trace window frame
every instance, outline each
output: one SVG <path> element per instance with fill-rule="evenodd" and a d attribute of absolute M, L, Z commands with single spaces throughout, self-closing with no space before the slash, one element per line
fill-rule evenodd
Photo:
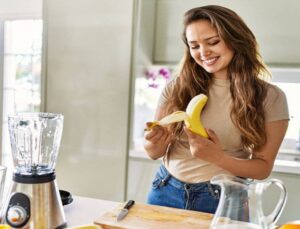
<path fill-rule="evenodd" d="M 4 92 L 3 88 L 4 84 L 4 61 L 5 33 L 4 35 L 5 23 L 6 21 L 23 20 L 42 20 L 43 28 L 43 32 L 45 29 L 45 24 L 42 15 L 33 14 L 31 15 L 9 15 L 6 17 L 1 17 L 1 14 L 0 17 L 0 85 L 1 89 L 0 98 L 0 118 L 1 122 L 0 131 L 0 149 L 2 149 L 3 149 L 3 127 L 4 118 L 3 115 L 3 109 L 4 103 L 3 98 Z M 45 39 L 43 35 L 42 34 L 42 39 L 41 60 L 41 98 L 40 111 L 44 111 L 45 109 L 45 81 L 46 83 L 45 76 L 45 72 L 44 68 L 45 64 L 44 56 L 45 46 Z M 3 159 L 3 155 L 1 150 L 0 155 L 0 162 L 2 165 Z"/>

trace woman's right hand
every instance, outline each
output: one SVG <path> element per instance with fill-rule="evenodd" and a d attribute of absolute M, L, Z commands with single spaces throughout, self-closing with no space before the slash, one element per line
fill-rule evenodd
<path fill-rule="evenodd" d="M 155 160 L 163 156 L 166 152 L 166 150 L 170 142 L 171 138 L 171 136 L 167 128 L 159 125 L 152 127 L 150 131 L 146 131 L 144 137 L 146 141 L 144 147 L 148 154 L 150 158 L 154 159 Z M 147 127 L 150 123 L 146 123 Z"/>

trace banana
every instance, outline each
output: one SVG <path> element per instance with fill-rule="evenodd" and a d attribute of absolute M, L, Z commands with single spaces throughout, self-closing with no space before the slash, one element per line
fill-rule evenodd
<path fill-rule="evenodd" d="M 151 130 L 154 126 L 159 125 L 165 125 L 182 121 L 186 120 L 188 117 L 186 112 L 182 111 L 176 111 L 171 114 L 167 116 L 166 116 L 160 120 L 159 121 L 149 122 L 146 129 L 144 130 Z"/>
<path fill-rule="evenodd" d="M 165 125 L 177 122 L 184 121 L 185 125 L 189 129 L 193 132 L 201 136 L 208 138 L 208 136 L 201 122 L 200 115 L 208 99 L 206 95 L 202 94 L 195 96 L 189 103 L 187 107 L 185 112 L 183 111 L 177 111 L 165 117 L 158 121 L 154 121 L 147 124 L 147 128 L 144 130 L 151 130 L 154 126 L 159 125 Z"/>
<path fill-rule="evenodd" d="M 186 112 L 188 117 L 189 118 L 184 120 L 186 127 L 192 131 L 193 132 L 201 136 L 208 138 L 208 135 L 205 130 L 201 122 L 200 115 L 208 99 L 208 98 L 206 95 L 202 94 L 195 96 L 189 103 L 186 109 Z"/>

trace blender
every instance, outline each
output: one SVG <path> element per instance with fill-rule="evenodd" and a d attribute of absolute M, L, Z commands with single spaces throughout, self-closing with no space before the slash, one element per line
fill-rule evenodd
<path fill-rule="evenodd" d="M 2 218 L 3 222 L 9 225 L 13 228 L 20 228 L 41 229 L 66 228 L 66 223 L 65 216 L 56 181 L 56 175 L 54 169 L 58 153 L 63 127 L 63 115 L 59 114 L 35 112 L 37 113 L 20 113 L 13 116 L 9 116 L 8 121 L 9 129 L 14 165 L 13 180 L 9 196 L 4 207 Z"/>

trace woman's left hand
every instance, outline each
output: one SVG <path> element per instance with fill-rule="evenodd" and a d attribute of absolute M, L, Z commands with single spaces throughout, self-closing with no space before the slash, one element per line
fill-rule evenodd
<path fill-rule="evenodd" d="M 220 142 L 216 134 L 213 130 L 209 129 L 206 129 L 207 132 L 209 136 L 209 138 L 205 138 L 194 133 L 187 128 L 185 126 L 185 131 L 188 137 L 190 148 L 191 153 L 193 156 L 198 158 L 218 165 L 224 155 Z"/>

